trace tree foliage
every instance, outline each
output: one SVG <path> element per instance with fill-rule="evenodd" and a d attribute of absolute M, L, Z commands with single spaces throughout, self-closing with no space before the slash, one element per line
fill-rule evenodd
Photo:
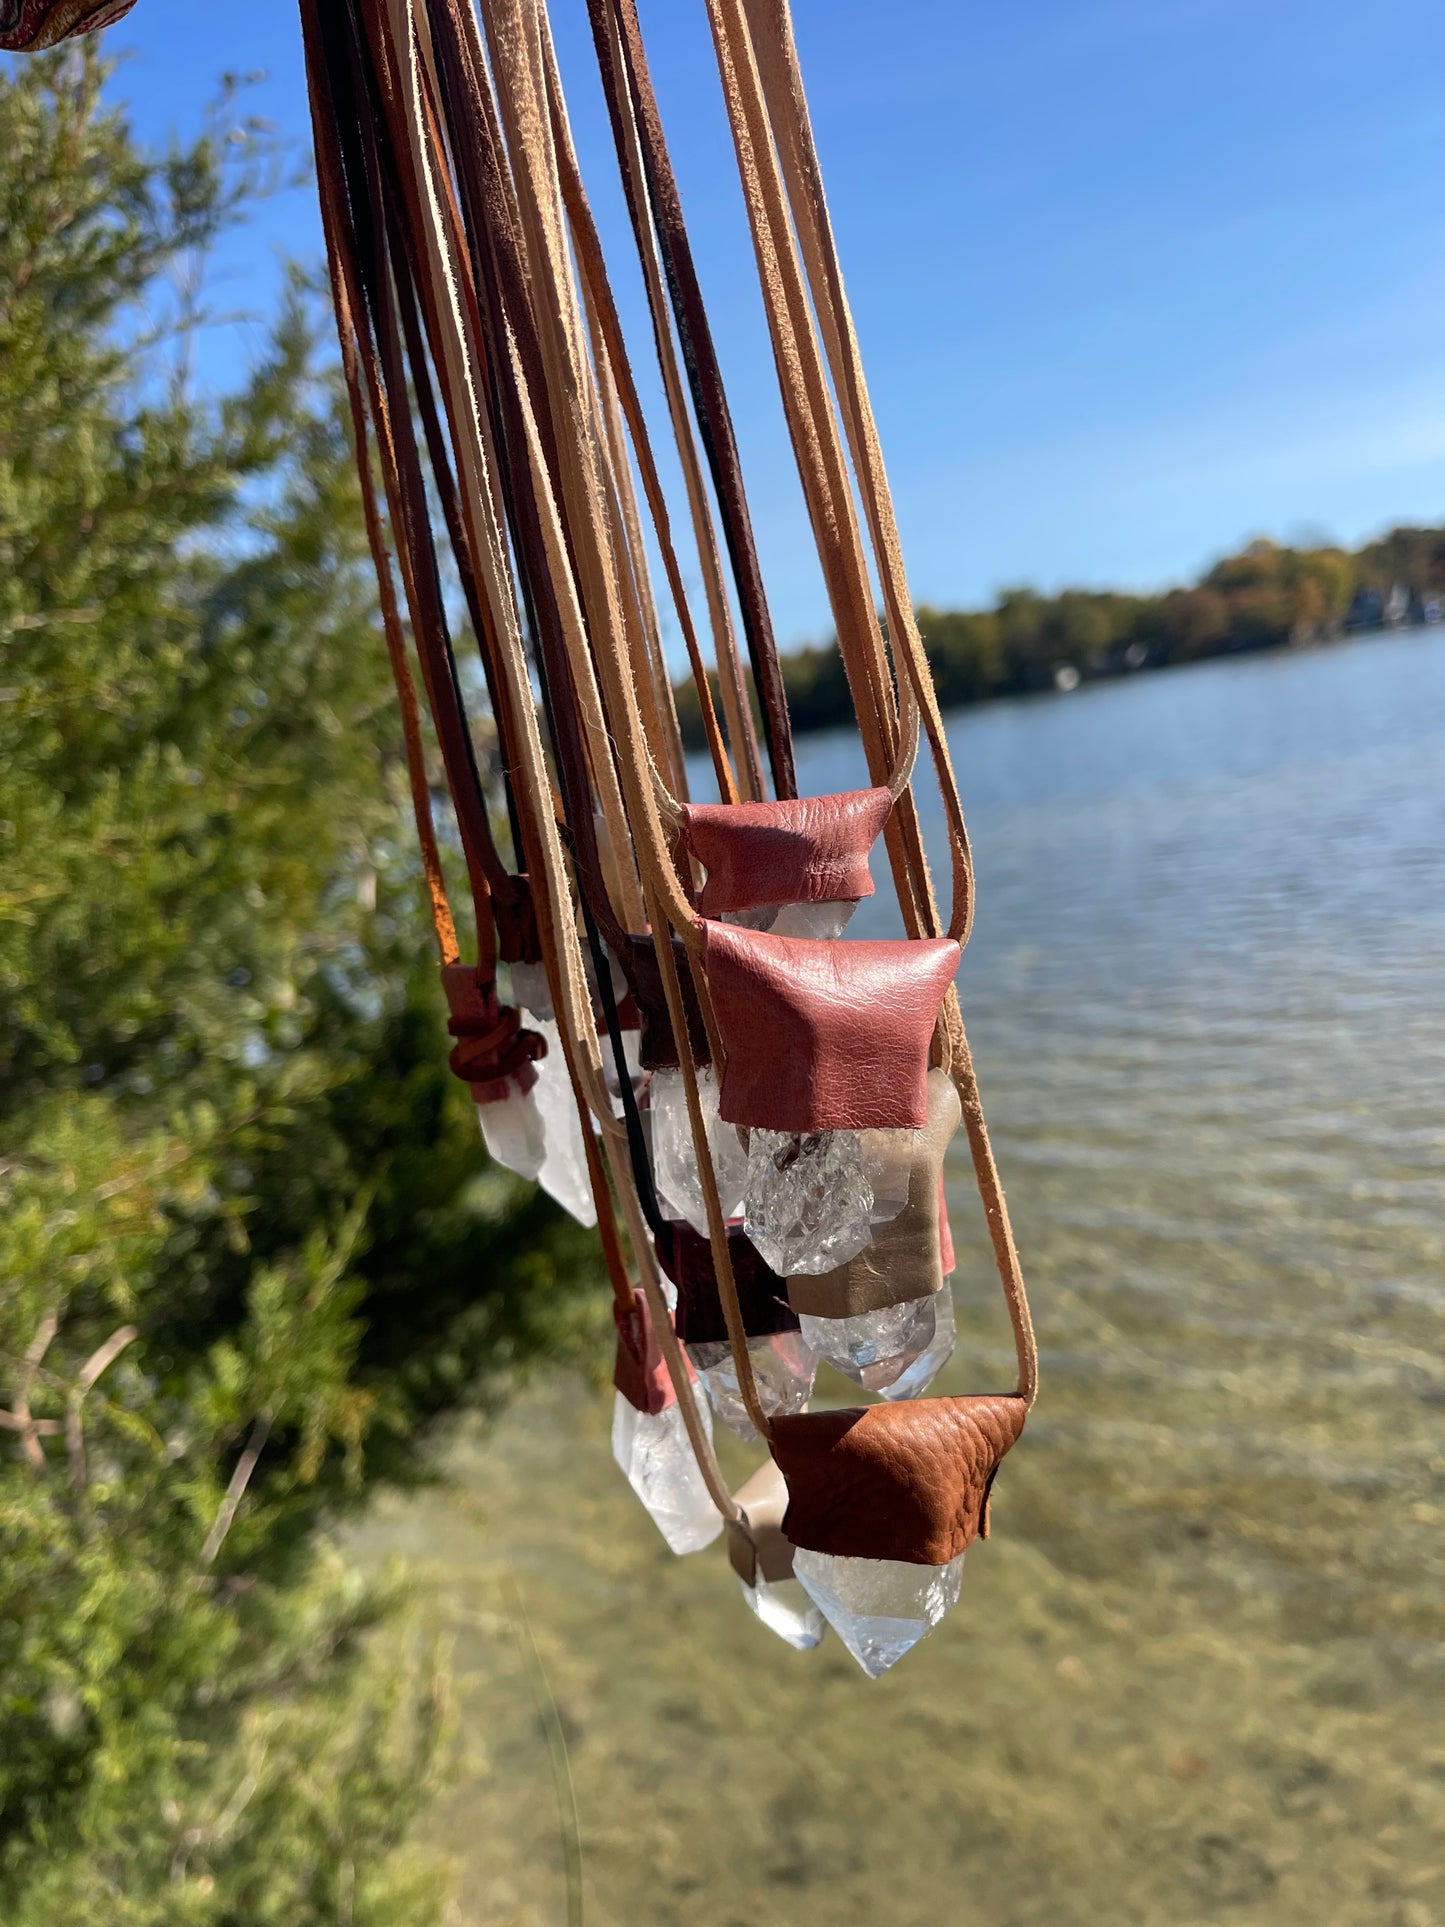
<path fill-rule="evenodd" d="M 198 1923 L 404 1927 L 438 1918 L 438 1879 L 401 1844 L 436 1750 L 440 1696 L 431 1667 L 385 1675 L 364 1636 L 392 1594 L 360 1584 L 331 1546 L 325 1528 L 375 1477 L 405 1473 L 427 1420 L 499 1388 L 509 1370 L 592 1329 L 592 1244 L 483 1159 L 469 1097 L 446 1073 L 444 1028 L 409 834 L 400 743 L 337 384 L 313 337 L 315 301 L 298 275 L 245 383 L 219 400 L 195 394 L 186 349 L 206 250 L 264 188 L 275 158 L 229 92 L 193 142 L 148 155 L 103 96 L 104 67 L 88 44 L 0 72 L 0 1408 L 0 1917 L 8 1927 Z"/>

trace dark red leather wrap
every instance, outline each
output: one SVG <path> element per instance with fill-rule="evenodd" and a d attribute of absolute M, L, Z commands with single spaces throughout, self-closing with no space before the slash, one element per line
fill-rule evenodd
<path fill-rule="evenodd" d="M 988 1528 L 987 1509 L 990 1488 L 999 1463 L 1020 1435 L 1028 1408 L 1019 1396 L 1001 1395 L 933 1399 L 774 1418 L 770 1446 L 790 1490 L 784 1530 L 793 1546 L 828 1554 L 932 1565 L 945 1565 Z"/>
<path fill-rule="evenodd" d="M 926 1078 L 931 1037 L 941 1004 L 958 966 L 961 949 L 952 939 L 927 940 L 831 941 L 781 937 L 720 923 L 707 923 L 705 955 L 707 978 L 727 1059 L 720 1091 L 720 1113 L 727 1122 L 793 1133 L 872 1128 L 922 1128 L 927 1122 Z"/>
<path fill-rule="evenodd" d="M 724 1343 L 728 1337 L 709 1239 L 684 1222 L 669 1223 L 655 1240 L 659 1264 L 677 1289 L 678 1299 L 674 1321 L 678 1336 L 686 1343 Z M 740 1226 L 732 1226 L 728 1235 L 733 1274 L 745 1331 L 751 1338 L 800 1329 L 798 1318 L 787 1302 L 785 1281 L 768 1267 Z"/>
<path fill-rule="evenodd" d="M 706 867 L 707 877 L 698 904 L 705 917 L 791 902 L 855 901 L 874 893 L 868 858 L 893 806 L 889 790 L 880 788 L 815 798 L 722 805 L 688 805 L 682 811 L 683 837 L 692 855 Z"/>

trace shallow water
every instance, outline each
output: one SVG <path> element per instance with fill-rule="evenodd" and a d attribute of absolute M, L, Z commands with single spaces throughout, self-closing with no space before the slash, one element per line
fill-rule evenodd
<path fill-rule="evenodd" d="M 1043 1395 L 994 1492 L 994 1538 L 969 1553 L 959 1609 L 889 1677 L 871 1686 L 836 1643 L 795 1655 L 746 1615 L 720 1550 L 673 1562 L 609 1465 L 605 1403 L 572 1380 L 538 1387 L 493 1428 L 456 1441 L 453 1489 L 386 1502 L 364 1537 L 368 1553 L 399 1548 L 422 1562 L 431 1608 L 454 1637 L 462 1737 L 452 1785 L 431 1830 L 460 1867 L 457 1923 L 536 1925 L 567 1919 L 561 1802 L 525 1657 L 529 1629 L 559 1715 L 577 1804 L 589 1922 L 934 1927 L 936 1923 L 1432 1923 L 1445 1920 L 1445 1670 L 1441 1656 L 1445 1374 L 1439 1358 L 1445 1255 L 1445 640 L 1438 631 L 1196 668 L 961 714 L 949 730 L 979 865 L 979 916 L 959 985 L 1042 1336 Z M 1012 1349 L 958 1147 L 948 1177 L 959 1254 L 960 1349 L 939 1390 L 1008 1385 Z M 823 737 L 801 742 L 802 789 L 818 793 L 864 780 L 853 744 Z M 848 934 L 889 929 L 881 893 Z"/>

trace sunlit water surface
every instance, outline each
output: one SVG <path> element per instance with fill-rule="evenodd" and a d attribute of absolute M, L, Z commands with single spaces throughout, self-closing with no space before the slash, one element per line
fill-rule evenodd
<path fill-rule="evenodd" d="M 1445 639 L 1437 631 L 1203 667 L 959 714 L 949 732 L 976 849 L 980 909 L 959 984 L 1042 1336 L 1043 1396 L 995 1491 L 995 1537 L 969 1554 L 961 1606 L 893 1675 L 871 1686 L 837 1645 L 795 1656 L 745 1615 L 720 1551 L 673 1562 L 609 1465 L 605 1402 L 573 1381 L 538 1387 L 495 1426 L 456 1441 L 453 1489 L 386 1503 L 364 1543 L 419 1560 L 459 1671 L 459 1757 L 431 1836 L 460 1863 L 459 1923 L 564 1921 L 564 1816 L 525 1659 L 528 1628 L 559 1711 L 579 1812 L 588 1921 L 696 1927 L 936 1927 L 940 1923 L 1433 1923 L 1445 1920 L 1445 1670 L 1440 1663 L 1445 1381 L 1439 1357 L 1445 1254 Z M 959 1148 L 949 1169 L 962 1340 L 941 1390 L 1010 1384 L 1011 1346 Z M 855 744 L 840 736 L 800 743 L 801 788 L 816 794 L 865 781 Z M 849 934 L 891 930 L 879 859 L 879 893 Z M 928 820 L 938 877 L 948 877 L 937 808 Z"/>

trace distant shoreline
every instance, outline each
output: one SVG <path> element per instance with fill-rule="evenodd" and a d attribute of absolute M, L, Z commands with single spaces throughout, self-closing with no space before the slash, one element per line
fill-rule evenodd
<path fill-rule="evenodd" d="M 943 711 L 1021 695 L 1071 692 L 1087 684 L 1200 661 L 1257 654 L 1445 624 L 1445 527 L 1401 527 L 1353 552 L 1334 547 L 1293 549 L 1260 539 L 1212 566 L 1194 585 L 1152 595 L 1069 589 L 1047 598 L 1030 589 L 1008 590 L 986 611 L 917 610 L 917 620 Z M 799 736 L 853 725 L 854 709 L 840 653 L 831 641 L 791 652 L 780 659 L 794 735 Z M 690 751 L 705 747 L 697 692 L 689 680 L 675 690 L 684 743 Z"/>

